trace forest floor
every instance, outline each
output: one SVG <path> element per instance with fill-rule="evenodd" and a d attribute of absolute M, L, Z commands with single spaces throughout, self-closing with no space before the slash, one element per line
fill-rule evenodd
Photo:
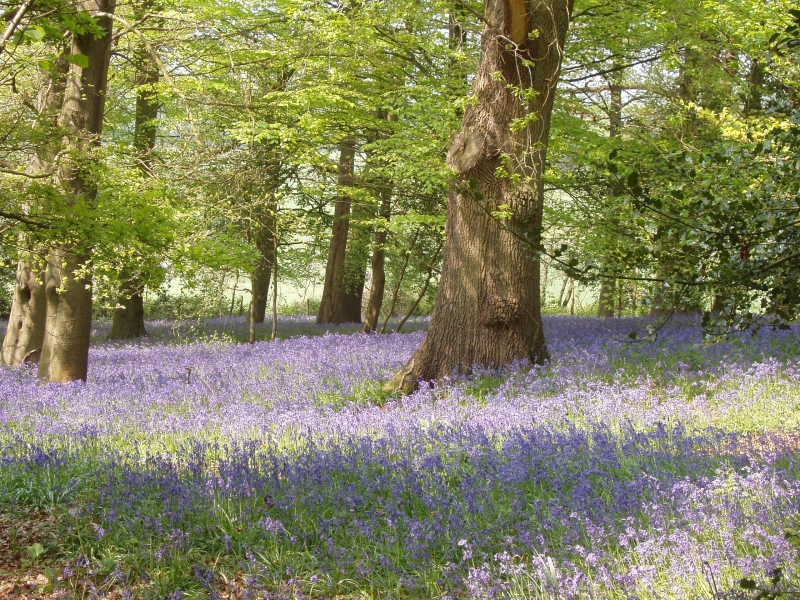
<path fill-rule="evenodd" d="M 108 343 L 103 323 L 95 328 L 88 383 L 37 387 L 33 371 L 0 368 L 0 598 L 213 598 L 359 599 L 608 598 L 751 598 L 738 585 L 744 576 L 762 586 L 797 587 L 800 582 L 800 541 L 792 535 L 800 525 L 800 328 L 734 335 L 716 344 L 705 343 L 695 320 L 673 320 L 655 338 L 631 343 L 631 330 L 643 337 L 650 323 L 645 319 L 547 318 L 544 325 L 553 361 L 545 366 L 515 365 L 499 370 L 484 369 L 404 398 L 382 392 L 381 385 L 412 355 L 424 332 L 369 336 L 344 327 L 330 333 L 303 318 L 283 320 L 284 339 L 252 345 L 237 343 L 246 330 L 243 320 L 148 324 L 149 338 L 139 343 Z"/>

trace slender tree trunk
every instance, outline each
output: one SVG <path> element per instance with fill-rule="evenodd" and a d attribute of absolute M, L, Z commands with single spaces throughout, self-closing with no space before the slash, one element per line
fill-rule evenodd
<path fill-rule="evenodd" d="M 277 336 L 278 316 L 278 296 L 277 292 L 278 288 L 278 244 L 277 231 L 274 231 L 273 236 L 274 243 L 273 246 L 273 263 L 274 267 L 272 307 L 272 327 L 270 339 L 275 340 Z"/>
<path fill-rule="evenodd" d="M 759 59 L 751 59 L 751 64 L 748 79 L 748 92 L 745 98 L 743 109 L 745 119 L 762 113 L 762 94 L 765 81 L 765 75 L 763 66 Z M 714 291 L 711 309 L 711 313 L 715 315 L 720 315 L 724 310 L 728 300 L 728 295 L 725 289 L 718 289 Z M 748 137 L 752 140 L 752 136 L 748 132 Z"/>
<path fill-rule="evenodd" d="M 569 276 L 565 276 L 562 285 L 558 298 L 556 303 L 558 307 L 561 307 L 563 303 L 563 299 L 565 291 L 566 291 L 569 280 Z"/>
<path fill-rule="evenodd" d="M 274 248 L 274 236 L 275 220 L 271 210 L 259 211 L 254 220 L 255 234 L 255 245 L 258 252 L 258 260 L 251 275 L 251 294 L 253 305 L 253 309 L 251 313 L 251 318 L 255 324 L 264 324 L 272 271 L 275 259 Z"/>
<path fill-rule="evenodd" d="M 759 59 L 751 59 L 751 66 L 748 79 L 749 89 L 746 97 L 744 109 L 745 117 L 762 113 L 762 93 L 764 88 L 765 78 L 765 71 Z"/>
<path fill-rule="evenodd" d="M 323 291 L 316 323 L 325 324 L 331 323 L 336 324 L 341 323 L 341 313 L 339 309 L 341 298 L 344 291 L 346 250 L 349 228 L 349 219 L 352 199 L 346 189 L 341 189 L 335 205 L 332 238 L 330 244 Z M 341 143 L 340 150 L 338 184 L 343 188 L 352 187 L 354 174 L 355 139 L 349 138 Z"/>
<path fill-rule="evenodd" d="M 619 139 L 622 127 L 622 95 L 623 87 L 621 84 L 621 70 L 612 74 L 610 82 L 609 127 L 609 139 Z M 617 283 L 615 279 L 601 279 L 597 316 L 603 318 L 614 317 L 614 300 Z M 610 261 L 606 260 L 604 266 L 604 270 L 608 270 L 612 265 Z"/>
<path fill-rule="evenodd" d="M 410 245 L 405 254 L 404 261 L 399 274 L 398 279 L 394 288 L 390 305 L 379 333 L 381 334 L 385 333 L 388 322 L 394 312 L 399 293 L 400 288 L 409 263 L 410 257 L 418 238 L 418 232 L 415 232 Z"/>
<path fill-rule="evenodd" d="M 541 299 L 540 301 L 543 306 L 546 304 L 546 294 L 548 282 L 548 278 L 550 262 L 544 262 L 544 271 L 542 275 L 541 294 Z"/>
<path fill-rule="evenodd" d="M 616 287 L 616 280 L 610 279 L 602 279 L 598 301 L 598 307 L 597 316 L 606 318 L 614 316 L 614 302 Z"/>
<path fill-rule="evenodd" d="M 250 304 L 250 308 L 248 316 L 249 322 L 249 338 L 248 340 L 250 344 L 254 344 L 256 340 L 256 321 L 255 317 L 254 312 L 255 303 L 251 300 Z"/>
<path fill-rule="evenodd" d="M 449 377 L 456 370 L 468 371 L 473 365 L 498 366 L 525 358 L 538 363 L 548 358 L 541 318 L 539 261 L 535 249 L 539 248 L 544 196 L 543 179 L 551 114 L 572 5 L 569 0 L 486 0 L 480 62 L 473 89 L 474 102 L 466 108 L 461 127 L 448 153 L 448 163 L 458 176 L 450 182 L 445 248 L 439 291 L 426 337 L 408 364 L 387 385 L 387 389 L 413 390 L 419 382 Z M 503 220 L 491 216 L 502 205 L 510 207 L 511 217 Z M 521 179 L 497 177 L 500 166 Z"/>
<path fill-rule="evenodd" d="M 388 234 L 388 228 L 380 223 L 376 227 L 374 247 L 372 257 L 372 281 L 369 302 L 366 312 L 364 323 L 363 332 L 368 333 L 372 332 L 376 329 L 379 318 L 384 296 L 386 279 L 385 270 L 385 246 Z M 388 224 L 391 217 L 391 207 L 392 185 L 386 185 L 381 191 L 381 203 L 379 209 L 379 218 Z"/>
<path fill-rule="evenodd" d="M 258 261 L 251 275 L 251 285 L 253 309 L 252 314 L 252 319 L 255 324 L 263 324 L 265 320 L 269 289 L 271 281 L 272 264 L 267 257 L 261 256 Z"/>
<path fill-rule="evenodd" d="M 115 308 L 111 331 L 109 335 L 109 339 L 126 339 L 143 337 L 147 336 L 144 323 L 144 303 L 143 298 L 144 290 L 140 278 L 135 275 L 129 275 L 123 271 L 120 284 L 117 304 Z"/>
<path fill-rule="evenodd" d="M 239 271 L 237 270 L 236 274 L 236 278 L 233 286 L 232 293 L 231 302 L 229 310 L 229 317 L 232 317 L 235 307 L 236 294 L 238 286 L 239 280 Z"/>
<path fill-rule="evenodd" d="M 140 45 L 135 59 L 138 68 L 134 132 L 134 147 L 138 167 L 143 177 L 152 176 L 152 157 L 156 142 L 158 110 L 160 105 L 154 87 L 159 81 L 159 71 L 144 45 Z M 114 311 L 110 339 L 127 339 L 147 336 L 144 320 L 144 284 L 134 265 L 130 265 L 123 270 L 120 284 L 117 305 Z M 139 13 L 148 12 L 152 7 L 153 1 L 145 0 Z"/>
<path fill-rule="evenodd" d="M 45 290 L 47 301 L 47 326 L 38 374 L 41 381 L 65 382 L 87 378 L 89 341 L 91 332 L 92 300 L 92 283 L 90 271 L 91 242 L 85 238 L 86 232 L 76 232 L 72 239 L 66 239 L 52 249 L 48 263 Z M 60 119 L 61 127 L 70 132 L 69 149 L 82 160 L 67 161 L 60 168 L 54 179 L 75 202 L 84 202 L 90 205 L 96 201 L 97 189 L 90 175 L 93 149 L 99 144 L 102 131 L 109 62 L 112 37 L 112 21 L 109 17 L 99 16 L 94 19 L 103 35 L 96 37 L 94 31 L 73 35 L 72 54 L 84 54 L 89 62 L 85 69 L 71 64 Z M 79 10 L 92 14 L 98 12 L 113 13 L 116 0 L 88 0 L 79 4 Z"/>
<path fill-rule="evenodd" d="M 574 289 L 574 280 L 569 279 L 569 286 L 567 290 L 567 294 L 561 306 L 563 308 L 567 307 L 573 295 Z"/>
<path fill-rule="evenodd" d="M 363 222 L 374 217 L 374 206 L 355 204 L 351 209 L 351 219 L 346 251 L 344 273 L 344 289 L 337 307 L 335 318 L 335 322 L 361 323 L 364 286 L 365 286 L 367 263 L 369 259 L 369 246 L 370 230 Z"/>
<path fill-rule="evenodd" d="M 575 302 L 576 294 L 574 290 L 574 282 L 571 296 L 570 311 L 570 315 L 574 317 L 575 311 Z"/>
<path fill-rule="evenodd" d="M 726 301 L 725 297 L 719 294 L 714 294 L 711 310 L 712 314 L 718 315 L 722 313 L 725 307 Z"/>
<path fill-rule="evenodd" d="M 405 323 L 414 313 L 427 292 L 433 273 L 433 269 L 428 268 L 427 276 L 422 289 L 415 302 L 403 318 L 397 325 L 396 332 L 400 333 L 402 328 Z"/>
<path fill-rule="evenodd" d="M 20 246 L 27 255 L 18 261 L 14 291 L 9 320 L 2 348 L 2 361 L 9 365 L 18 366 L 24 362 L 35 363 L 39 361 L 45 333 L 46 303 L 44 288 L 45 262 L 38 254 L 40 250 L 29 236 L 22 234 L 20 238 Z M 39 120 L 46 126 L 56 126 L 59 111 L 63 102 L 67 71 L 70 64 L 62 57 L 56 61 L 54 74 L 38 97 Z M 31 157 L 27 171 L 32 174 L 45 174 L 51 172 L 53 159 L 57 150 L 52 144 L 48 144 Z"/>

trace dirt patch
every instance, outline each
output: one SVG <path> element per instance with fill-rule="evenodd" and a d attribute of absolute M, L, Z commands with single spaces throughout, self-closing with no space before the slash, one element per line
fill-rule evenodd
<path fill-rule="evenodd" d="M 58 521 L 53 515 L 40 510 L 16 506 L 0 506 L 0 600 L 13 598 L 23 600 L 48 600 L 57 596 L 53 593 L 47 593 L 43 591 L 48 582 L 39 563 L 47 560 L 47 553 L 54 553 L 58 539 Z M 28 549 L 39 543 L 43 551 L 37 558 L 35 565 Z"/>

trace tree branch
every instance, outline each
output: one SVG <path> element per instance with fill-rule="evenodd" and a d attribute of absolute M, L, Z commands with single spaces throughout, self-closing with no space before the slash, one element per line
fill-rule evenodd
<path fill-rule="evenodd" d="M 4 50 L 8 41 L 14 34 L 19 25 L 20 22 L 32 5 L 34 0 L 26 0 L 18 9 L 10 21 L 0 41 L 0 54 Z"/>

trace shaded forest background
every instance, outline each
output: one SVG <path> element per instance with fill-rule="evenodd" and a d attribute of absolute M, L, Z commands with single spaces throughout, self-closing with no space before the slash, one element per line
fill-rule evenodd
<path fill-rule="evenodd" d="M 441 276 L 448 183 L 454 176 L 446 158 L 466 109 L 477 102 L 473 86 L 480 59 L 484 3 L 456 0 L 218 2 L 143 0 L 48 1 L 0 4 L 5 21 L 0 57 L 0 310 L 19 326 L 16 350 L 3 358 L 12 365 L 43 345 L 37 340 L 21 343 L 24 318 L 72 294 L 90 294 L 94 318 L 113 319 L 112 338 L 144 335 L 144 318 L 248 314 L 254 340 L 270 311 L 311 313 L 324 323 L 364 322 L 364 331 L 382 330 L 388 317 L 430 312 Z M 551 121 L 544 185 L 544 219 L 530 246 L 540 262 L 541 291 L 545 309 L 605 316 L 702 312 L 709 331 L 794 319 L 798 306 L 798 213 L 797 12 L 790 2 L 613 0 L 598 4 L 579 1 L 573 6 Z M 502 155 L 493 176 L 518 184 L 513 155 Z M 493 206 L 490 216 L 501 224 L 513 217 L 513 206 Z M 523 130 L 542 116 L 534 112 L 510 125 Z M 278 289 L 285 290 L 283 304 L 271 306 Z M 522 38 L 536 40 L 536 28 Z"/>

